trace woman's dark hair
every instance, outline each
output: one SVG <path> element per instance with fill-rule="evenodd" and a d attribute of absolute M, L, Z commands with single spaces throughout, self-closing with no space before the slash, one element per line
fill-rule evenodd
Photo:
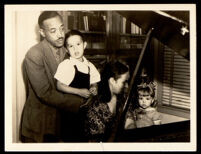
<path fill-rule="evenodd" d="M 45 28 L 43 26 L 43 22 L 44 20 L 58 16 L 61 18 L 62 21 L 62 18 L 60 14 L 58 12 L 54 11 L 43 11 L 40 15 L 38 19 L 38 23 L 40 28 Z"/>
<path fill-rule="evenodd" d="M 98 85 L 98 94 L 101 101 L 106 103 L 110 101 L 111 97 L 111 92 L 109 86 L 108 80 L 113 76 L 116 81 L 120 76 L 121 75 L 129 71 L 129 69 L 126 65 L 119 61 L 114 61 L 116 62 L 111 61 L 106 64 L 105 65 L 101 72 L 101 80 L 99 84 Z"/>
<path fill-rule="evenodd" d="M 84 36 L 80 31 L 76 30 L 71 30 L 65 34 L 64 47 L 66 48 L 67 47 L 67 43 L 66 40 L 71 36 L 77 35 L 80 36 L 84 43 L 85 39 Z"/>

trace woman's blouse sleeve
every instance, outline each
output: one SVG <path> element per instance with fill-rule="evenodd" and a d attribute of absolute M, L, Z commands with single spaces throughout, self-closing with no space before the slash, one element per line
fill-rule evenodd
<path fill-rule="evenodd" d="M 113 119 L 114 116 L 113 115 L 110 111 L 108 105 L 104 103 L 101 103 L 97 104 L 96 106 L 96 104 L 91 107 L 88 112 L 87 117 L 87 126 L 89 130 L 88 130 L 91 135 L 102 134 L 104 134 L 107 124 L 111 123 Z"/>

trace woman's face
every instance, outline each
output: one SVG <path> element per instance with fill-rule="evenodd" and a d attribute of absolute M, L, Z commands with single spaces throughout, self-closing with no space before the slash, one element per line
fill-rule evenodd
<path fill-rule="evenodd" d="M 114 80 L 114 82 L 112 84 L 111 92 L 114 94 L 120 94 L 121 93 L 123 89 L 128 87 L 128 82 L 127 82 L 129 78 L 129 72 L 127 72 L 121 75 L 120 76 L 117 80 Z"/>

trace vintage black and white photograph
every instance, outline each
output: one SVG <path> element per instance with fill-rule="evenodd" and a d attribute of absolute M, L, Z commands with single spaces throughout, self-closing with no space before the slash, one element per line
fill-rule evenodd
<path fill-rule="evenodd" d="M 5 103 L 5 151 L 12 151 L 196 151 L 196 145 L 196 43 L 196 4 L 138 4 L 72 5 L 67 4 L 57 5 L 44 5 L 5 5 Z"/>

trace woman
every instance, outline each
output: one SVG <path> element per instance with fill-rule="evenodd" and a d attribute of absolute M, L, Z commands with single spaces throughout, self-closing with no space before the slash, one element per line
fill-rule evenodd
<path fill-rule="evenodd" d="M 119 97 L 125 89 L 126 85 L 127 87 L 127 82 L 129 78 L 129 70 L 127 66 L 121 62 L 117 61 L 115 62 L 110 62 L 106 64 L 101 73 L 101 81 L 98 85 L 98 95 L 93 98 L 92 101 L 93 101 L 92 105 L 88 108 L 85 121 L 85 126 L 84 130 L 87 137 L 89 141 L 102 141 L 106 140 L 108 136 L 107 135 L 114 123 L 116 112 L 118 112 L 118 107 L 121 103 Z"/>

